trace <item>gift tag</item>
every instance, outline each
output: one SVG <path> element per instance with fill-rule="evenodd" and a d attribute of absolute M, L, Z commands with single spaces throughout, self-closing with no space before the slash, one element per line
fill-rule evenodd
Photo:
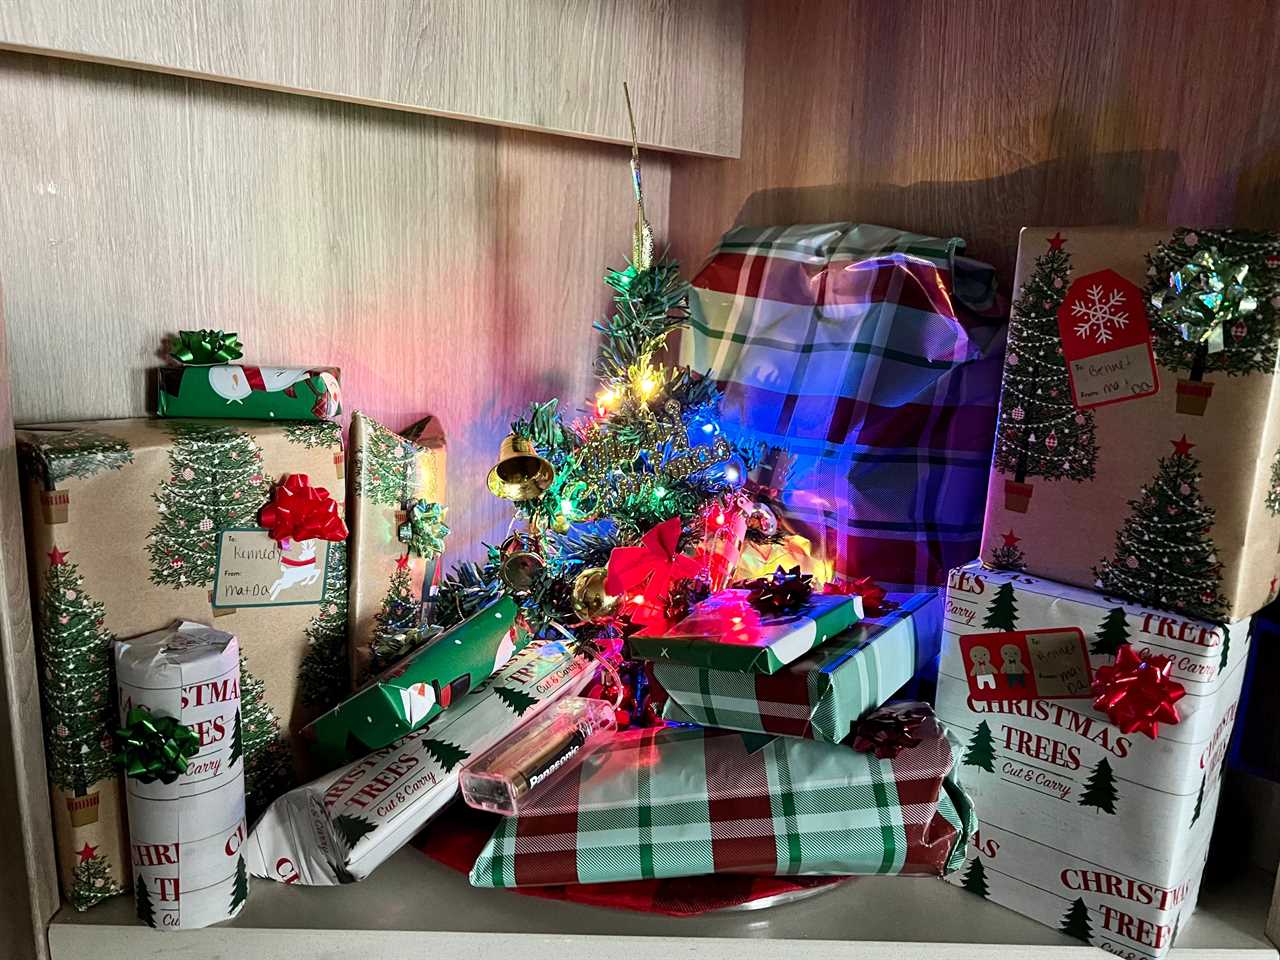
<path fill-rule="evenodd" d="M 1159 387 L 1148 321 L 1141 289 L 1112 270 L 1106 269 L 1079 277 L 1072 282 L 1058 311 L 1059 331 L 1075 404 L 1079 408 L 1089 408 L 1146 397 L 1156 393 Z"/>
<path fill-rule="evenodd" d="M 982 702 L 1016 700 L 1085 698 L 1090 696 L 1092 674 L 1085 637 L 1080 628 L 1068 627 L 968 635 L 959 639 L 971 699 Z"/>
<path fill-rule="evenodd" d="M 319 604 L 324 598 L 329 541 L 316 539 L 291 541 L 284 550 L 262 528 L 233 528 L 221 531 L 219 535 L 212 603 L 214 608 Z"/>

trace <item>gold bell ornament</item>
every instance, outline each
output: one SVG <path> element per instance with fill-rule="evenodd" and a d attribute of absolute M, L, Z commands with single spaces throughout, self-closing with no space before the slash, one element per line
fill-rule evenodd
<path fill-rule="evenodd" d="M 608 594 L 605 589 L 606 567 L 592 567 L 582 570 L 574 579 L 572 594 L 572 604 L 575 615 L 583 622 L 598 622 L 614 615 L 618 609 L 621 598 Z"/>
<path fill-rule="evenodd" d="M 518 532 L 506 538 L 500 549 L 499 577 L 510 590 L 517 594 L 524 593 L 531 589 L 537 578 L 545 568 L 545 561 L 541 554 L 537 538 L 530 533 Z"/>
<path fill-rule="evenodd" d="M 539 456 L 532 442 L 526 438 L 511 434 L 502 441 L 498 462 L 488 474 L 487 485 L 491 493 L 501 498 L 513 501 L 523 501 L 537 499 L 548 489 L 554 480 L 555 470 L 550 462 Z"/>

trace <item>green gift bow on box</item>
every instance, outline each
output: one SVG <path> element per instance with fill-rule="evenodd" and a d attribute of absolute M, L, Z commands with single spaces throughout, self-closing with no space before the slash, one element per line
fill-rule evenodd
<path fill-rule="evenodd" d="M 187 771 L 190 759 L 196 755 L 200 748 L 199 738 L 195 731 L 171 717 L 154 714 L 145 706 L 136 706 L 128 712 L 124 726 L 116 733 L 122 749 L 114 758 L 125 770 L 126 775 L 144 783 L 161 782 L 165 784 L 172 784 Z"/>

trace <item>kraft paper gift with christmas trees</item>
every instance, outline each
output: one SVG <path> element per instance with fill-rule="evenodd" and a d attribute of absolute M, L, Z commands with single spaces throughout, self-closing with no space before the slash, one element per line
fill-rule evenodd
<path fill-rule="evenodd" d="M 963 743 L 959 767 L 980 819 L 964 868 L 952 879 L 961 887 L 1112 952 L 1156 958 L 1165 953 L 1192 915 L 1210 838 L 1250 645 L 1249 619 L 1216 624 L 975 562 L 951 572 L 946 600 L 936 713 Z"/>
<path fill-rule="evenodd" d="M 72 902 L 90 903 L 101 891 L 132 887 L 120 846 L 123 830 L 118 778 L 108 765 L 113 698 L 109 670 L 110 642 L 163 628 L 178 618 L 223 626 L 240 638 L 243 671 L 241 725 L 249 820 L 305 771 L 308 755 L 294 733 L 350 692 L 346 626 L 346 543 L 318 539 L 293 541 L 283 551 L 259 525 L 259 514 L 284 475 L 304 475 L 341 505 L 344 498 L 341 436 L 337 424 L 133 419 L 29 427 L 18 430 L 19 455 L 24 467 L 29 553 L 38 589 L 42 685 L 58 841 L 65 888 Z"/>
<path fill-rule="evenodd" d="M 1028 227 L 1022 232 L 982 550 L 983 560 L 1002 569 L 1025 570 L 1066 583 L 1108 591 L 1137 602 L 1215 621 L 1239 619 L 1276 597 L 1280 560 L 1280 387 L 1274 372 L 1280 331 L 1280 235 L 1239 231 Z"/>
<path fill-rule="evenodd" d="M 426 636 L 413 630 L 419 623 L 425 591 L 428 595 L 438 576 L 445 535 L 445 438 L 438 421 L 429 417 L 397 434 L 357 410 L 351 423 L 352 477 L 351 671 L 357 686 L 410 652 L 414 643 Z"/>

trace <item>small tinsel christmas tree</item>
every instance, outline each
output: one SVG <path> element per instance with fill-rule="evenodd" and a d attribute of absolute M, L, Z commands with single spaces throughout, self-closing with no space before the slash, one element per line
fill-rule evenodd
<path fill-rule="evenodd" d="M 247 819 L 252 822 L 274 799 L 293 785 L 294 779 L 291 755 L 287 744 L 283 737 L 279 720 L 265 699 L 265 683 L 247 670 L 245 658 L 241 656 L 241 707 L 239 715 L 245 759 L 245 780 Z"/>
<path fill-rule="evenodd" d="M 1125 609 L 1118 606 L 1110 609 L 1100 625 L 1090 649 L 1092 655 L 1115 657 L 1120 647 L 1131 640 Z"/>
<path fill-rule="evenodd" d="M 350 664 L 347 648 L 347 545 L 345 541 L 329 542 L 324 595 L 317 612 L 304 631 L 308 647 L 300 668 L 299 683 L 300 698 L 304 704 L 326 710 L 340 702 L 350 691 Z"/>
<path fill-rule="evenodd" d="M 1116 813 L 1115 805 L 1118 799 L 1114 774 L 1108 761 L 1104 756 L 1093 769 L 1087 781 L 1078 803 L 1083 806 L 1091 806 L 1112 815 Z"/>
<path fill-rule="evenodd" d="M 987 722 L 983 720 L 979 724 L 968 744 L 961 761 L 964 765 L 976 766 L 988 772 L 994 773 L 995 745 L 993 735 Z"/>
<path fill-rule="evenodd" d="M 1060 922 L 1059 928 L 1062 933 L 1087 943 L 1092 941 L 1092 931 L 1087 906 L 1081 898 L 1075 898 Z"/>
<path fill-rule="evenodd" d="M 1024 513 L 1031 493 L 1024 481 L 1032 476 L 1051 481 L 1066 479 L 1083 482 L 1094 477 L 1097 454 L 1093 413 L 1075 407 L 1056 314 L 1067 292 L 1071 262 L 1060 235 L 1049 239 L 1049 249 L 1036 259 L 1032 274 L 1024 283 L 1015 302 L 1004 369 L 1003 392 L 996 435 L 994 467 L 1010 477 L 1016 488 L 1006 488 L 1007 505 Z"/>
<path fill-rule="evenodd" d="M 113 635 L 103 628 L 105 607 L 88 595 L 77 567 L 55 546 L 50 553 L 40 602 L 41 642 L 39 649 L 44 682 L 40 686 L 43 702 L 47 768 L 53 785 L 82 797 L 94 783 L 114 776 L 112 732 L 115 728 L 112 652 Z"/>
<path fill-rule="evenodd" d="M 1017 629 L 1016 623 L 1017 615 L 1015 591 L 1012 582 L 1007 582 L 1000 585 L 992 599 L 982 623 L 983 627 L 994 630 L 1007 631 L 1013 631 Z"/>
<path fill-rule="evenodd" d="M 376 674 L 413 650 L 421 637 L 410 632 L 418 625 L 421 606 L 413 594 L 410 570 L 406 555 L 397 562 L 382 601 L 381 610 L 374 616 L 374 625 L 370 641 L 370 674 Z"/>
<path fill-rule="evenodd" d="M 1201 499 L 1199 461 L 1189 453 L 1193 445 L 1184 437 L 1173 442 L 1174 454 L 1160 459 L 1156 476 L 1141 489 L 1139 499 L 1128 501 L 1132 512 L 1116 535 L 1114 556 L 1093 568 L 1100 590 L 1122 596 L 1145 605 L 1177 610 L 1199 619 L 1221 621 L 1226 613 L 1226 600 L 1220 591 L 1222 567 L 1210 534 L 1216 511 Z"/>
<path fill-rule="evenodd" d="M 213 584 L 219 532 L 230 527 L 256 527 L 258 514 L 269 493 L 269 480 L 263 473 L 262 452 L 250 436 L 234 428 L 213 422 L 173 420 L 164 422 L 174 437 L 169 456 L 170 475 L 153 495 L 159 516 L 148 537 L 152 582 L 177 588 L 209 585 Z"/>
<path fill-rule="evenodd" d="M 989 889 L 985 870 L 980 857 L 975 857 L 962 877 L 962 887 L 970 892 L 985 898 L 989 897 Z"/>

